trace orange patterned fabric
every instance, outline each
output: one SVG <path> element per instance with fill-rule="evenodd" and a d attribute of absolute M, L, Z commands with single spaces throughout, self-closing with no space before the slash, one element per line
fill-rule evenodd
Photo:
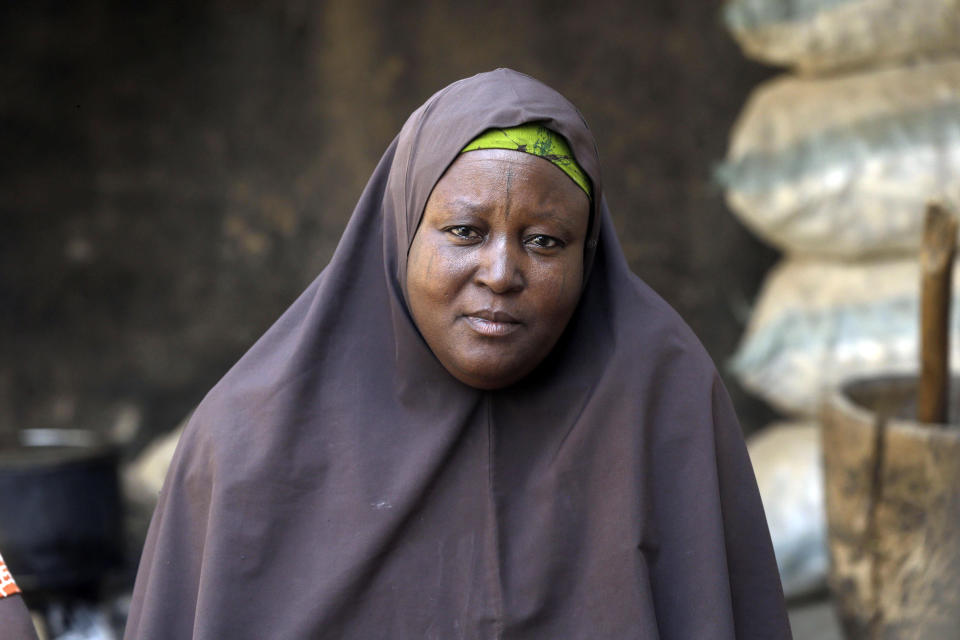
<path fill-rule="evenodd" d="M 19 589 L 1 556 L 0 557 L 0 598 L 8 597 L 9 596 L 20 593 L 20 589 Z"/>

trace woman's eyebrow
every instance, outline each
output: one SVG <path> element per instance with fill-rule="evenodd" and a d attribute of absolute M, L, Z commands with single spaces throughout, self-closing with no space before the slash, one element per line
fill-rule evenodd
<path fill-rule="evenodd" d="M 457 196 L 447 202 L 444 208 L 452 213 L 460 214 L 465 213 L 478 215 L 483 214 L 488 212 L 490 208 L 489 204 L 483 202 L 479 202 L 470 198 L 462 196 Z"/>
<path fill-rule="evenodd" d="M 536 210 L 530 213 L 533 219 L 538 222 L 548 222 L 556 225 L 560 227 L 562 231 L 569 233 L 575 228 L 576 222 L 572 216 L 562 214 L 551 208 L 548 209 Z"/>
<path fill-rule="evenodd" d="M 442 209 L 444 217 L 463 215 L 485 216 L 491 212 L 491 203 L 474 199 L 466 196 L 458 195 L 445 202 Z M 563 232 L 571 233 L 576 226 L 576 222 L 571 215 L 560 214 L 553 206 L 531 210 L 528 215 L 536 222 L 542 223 L 547 222 L 559 226 Z"/>
<path fill-rule="evenodd" d="M 530 212 L 531 216 L 539 220 L 546 220 L 558 222 L 563 222 L 565 218 L 563 215 L 556 213 L 554 209 L 550 208 L 546 208 L 544 209 L 535 209 Z"/>

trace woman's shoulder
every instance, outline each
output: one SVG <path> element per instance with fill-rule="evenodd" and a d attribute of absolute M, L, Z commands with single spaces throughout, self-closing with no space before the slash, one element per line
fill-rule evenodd
<path fill-rule="evenodd" d="M 618 347 L 627 351 L 631 356 L 654 365 L 659 370 L 666 368 L 682 368 L 702 372 L 706 379 L 712 380 L 716 375 L 715 364 L 700 340 L 685 320 L 669 303 L 638 276 L 631 274 L 631 295 L 627 296 L 616 325 L 618 332 Z"/>

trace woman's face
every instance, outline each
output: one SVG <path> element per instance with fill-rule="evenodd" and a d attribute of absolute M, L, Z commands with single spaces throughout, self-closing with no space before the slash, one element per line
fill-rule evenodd
<path fill-rule="evenodd" d="M 501 388 L 520 380 L 544 359 L 562 333 L 578 302 L 583 274 L 583 259 L 590 205 L 588 197 L 569 177 L 547 160 L 523 152 L 504 150 L 476 150 L 459 155 L 433 189 L 409 252 L 406 284 L 412 316 L 428 345 L 447 370 L 464 384 L 483 389 Z"/>

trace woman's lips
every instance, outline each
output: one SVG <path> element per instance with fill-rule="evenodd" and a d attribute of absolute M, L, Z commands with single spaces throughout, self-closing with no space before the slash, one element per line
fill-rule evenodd
<path fill-rule="evenodd" d="M 474 331 L 483 336 L 488 337 L 503 337 L 509 335 L 518 329 L 523 325 L 518 320 L 509 314 L 504 312 L 497 312 L 486 310 L 482 310 L 463 315 L 464 317 Z"/>

